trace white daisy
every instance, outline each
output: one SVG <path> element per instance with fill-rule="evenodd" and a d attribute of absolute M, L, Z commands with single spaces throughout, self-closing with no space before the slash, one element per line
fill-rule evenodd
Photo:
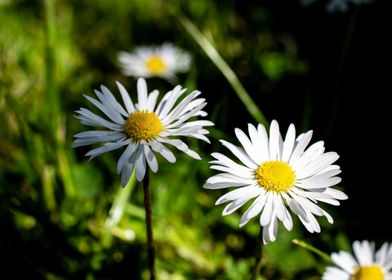
<path fill-rule="evenodd" d="M 186 52 L 175 46 L 170 43 L 166 43 L 160 46 L 142 47 L 137 47 L 133 53 L 124 52 L 120 52 L 119 56 L 119 60 L 125 75 L 131 76 L 148 78 L 156 76 L 171 80 L 175 77 L 175 73 L 180 72 L 187 72 L 189 69 L 191 61 L 191 56 Z"/>
<path fill-rule="evenodd" d="M 344 193 L 330 187 L 339 183 L 341 179 L 336 176 L 341 172 L 339 165 L 332 165 L 339 157 L 337 153 L 333 152 L 324 153 L 324 145 L 322 141 L 315 143 L 306 149 L 312 137 L 312 131 L 299 135 L 296 139 L 295 126 L 291 124 L 283 142 L 277 121 L 271 122 L 269 138 L 264 127 L 260 124 L 256 127 L 250 124 L 248 125 L 249 137 L 240 129 L 235 129 L 235 133 L 242 147 L 238 147 L 221 139 L 221 143 L 233 153 L 241 163 L 237 163 L 221 153 L 213 153 L 212 156 L 217 160 L 211 161 L 211 168 L 223 172 L 209 178 L 203 188 L 218 189 L 232 187 L 238 187 L 216 200 L 216 205 L 230 202 L 223 210 L 223 215 L 231 214 L 250 200 L 255 198 L 252 204 L 242 216 L 240 222 L 240 227 L 244 226 L 252 218 L 260 214 L 260 223 L 263 228 L 263 240 L 265 244 L 276 239 L 278 224 L 279 219 L 288 230 L 292 230 L 293 222 L 289 209 L 297 215 L 309 232 L 320 232 L 319 224 L 314 216 L 325 216 L 329 222 L 333 223 L 332 217 L 325 211 L 317 205 L 318 201 L 334 205 L 339 205 L 339 200 L 348 199 Z"/>
<path fill-rule="evenodd" d="M 364 241 L 360 242 L 356 240 L 353 244 L 353 248 L 355 256 L 352 256 L 349 252 L 341 251 L 338 253 L 333 253 L 331 257 L 333 261 L 338 267 L 328 266 L 322 278 L 324 280 L 392 280 L 392 243 L 384 243 L 380 249 L 375 253 L 375 246 L 373 242 Z"/>
<path fill-rule="evenodd" d="M 212 126 L 212 122 L 205 120 L 198 120 L 188 121 L 191 117 L 208 115 L 202 109 L 206 104 L 205 99 L 197 97 L 202 93 L 196 90 L 186 96 L 179 102 L 179 98 L 187 91 L 178 86 L 166 93 L 156 107 L 159 92 L 155 90 L 148 94 L 147 87 L 145 80 L 141 78 L 137 81 L 138 103 L 134 104 L 125 88 L 117 82 L 125 107 L 119 104 L 112 94 L 105 86 L 101 86 L 101 91 L 95 90 L 98 100 L 85 95 L 88 100 L 105 114 L 108 119 L 103 118 L 84 108 L 79 109 L 76 116 L 84 125 L 103 128 L 106 130 L 95 130 L 82 132 L 75 135 L 76 139 L 71 146 L 76 147 L 105 142 L 103 146 L 93 149 L 86 154 L 91 159 L 103 153 L 123 147 L 126 149 L 119 159 L 117 165 L 117 171 L 121 176 L 121 184 L 125 187 L 135 166 L 137 180 L 141 181 L 144 177 L 147 163 L 153 172 L 157 172 L 158 164 L 153 152 L 158 152 L 167 160 L 172 163 L 176 161 L 174 154 L 165 145 L 172 145 L 193 158 L 200 159 L 199 155 L 193 151 L 182 141 L 170 137 L 186 136 L 200 139 L 209 142 L 206 136 L 209 132 L 202 126 Z"/>

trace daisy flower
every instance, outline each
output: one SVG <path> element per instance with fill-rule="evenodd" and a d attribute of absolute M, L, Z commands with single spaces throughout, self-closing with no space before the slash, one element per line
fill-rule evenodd
<path fill-rule="evenodd" d="M 180 72 L 187 72 L 189 69 L 191 61 L 191 56 L 186 52 L 175 46 L 170 43 L 166 43 L 160 46 L 142 47 L 137 47 L 133 53 L 121 52 L 118 57 L 124 74 L 128 76 L 142 77 L 146 78 L 155 77 L 159 77 L 171 80 L 175 77 L 175 73 Z"/>
<path fill-rule="evenodd" d="M 237 187 L 218 199 L 216 205 L 229 202 L 223 211 L 223 215 L 231 214 L 250 200 L 255 199 L 240 219 L 240 227 L 244 226 L 251 219 L 260 214 L 259 222 L 263 229 L 262 235 L 264 244 L 276 239 L 279 219 L 288 230 L 292 230 L 293 224 L 292 217 L 288 209 L 298 216 L 300 220 L 309 232 L 320 232 L 320 225 L 314 216 L 325 216 L 329 222 L 333 224 L 333 219 L 328 213 L 318 206 L 319 201 L 334 205 L 339 205 L 339 200 L 348 199 L 344 193 L 330 187 L 339 183 L 341 179 L 336 176 L 341 172 L 339 165 L 332 165 L 339 157 L 337 153 L 333 152 L 324 153 L 324 145 L 322 141 L 315 143 L 306 149 L 312 137 L 312 131 L 296 136 L 295 127 L 291 123 L 283 142 L 278 124 L 275 120 L 271 122 L 269 137 L 263 125 L 259 124 L 257 128 L 249 123 L 248 127 L 249 137 L 240 129 L 235 129 L 235 133 L 242 147 L 238 147 L 221 139 L 222 144 L 232 152 L 240 163 L 234 161 L 221 153 L 212 153 L 215 160 L 211 161 L 211 168 L 223 172 L 209 178 L 203 187 L 207 189 L 219 189 L 231 187 Z"/>
<path fill-rule="evenodd" d="M 85 155 L 93 158 L 103 153 L 120 148 L 125 148 L 117 163 L 117 171 L 121 176 L 121 184 L 125 187 L 135 166 L 136 169 L 136 177 L 139 182 L 143 179 L 148 165 L 153 172 L 157 172 L 158 168 L 157 160 L 153 152 L 157 152 L 173 164 L 176 160 L 174 155 L 165 145 L 171 145 L 195 159 L 201 159 L 195 151 L 190 150 L 184 142 L 176 138 L 180 136 L 194 137 L 209 142 L 206 136 L 209 132 L 202 127 L 214 125 L 208 120 L 195 120 L 189 121 L 192 117 L 208 115 L 202 110 L 206 105 L 205 99 L 197 97 L 202 93 L 196 90 L 179 100 L 186 90 L 179 86 L 166 93 L 156 107 L 159 92 L 155 90 L 148 94 L 146 81 L 140 77 L 137 82 L 138 104 L 134 103 L 125 88 L 117 82 L 118 88 L 125 106 L 120 105 L 111 92 L 105 86 L 101 86 L 101 91 L 95 90 L 97 99 L 88 96 L 84 96 L 108 118 L 103 118 L 84 108 L 79 109 L 76 116 L 82 124 L 105 129 L 103 130 L 92 130 L 79 133 L 73 136 L 77 139 L 73 142 L 73 147 L 84 146 L 104 142 L 103 146 L 91 150 Z"/>
<path fill-rule="evenodd" d="M 364 241 L 360 242 L 356 240 L 353 244 L 354 256 L 347 252 L 341 251 L 338 253 L 333 253 L 331 257 L 333 261 L 338 267 L 332 266 L 328 266 L 322 278 L 324 280 L 392 280 L 392 244 L 384 243 L 380 249 L 375 253 L 375 246 L 373 242 Z"/>

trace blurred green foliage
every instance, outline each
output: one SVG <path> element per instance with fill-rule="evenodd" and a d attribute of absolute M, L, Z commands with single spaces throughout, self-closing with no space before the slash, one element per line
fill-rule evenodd
<path fill-rule="evenodd" d="M 119 151 L 105 154 L 89 162 L 83 156 L 87 148 L 71 149 L 72 135 L 85 129 L 73 116 L 73 112 L 80 107 L 89 106 L 82 94 L 90 95 L 97 86 L 104 83 L 118 96 L 114 86 L 116 80 L 122 82 L 131 94 L 135 95 L 135 80 L 121 75 L 116 59 L 118 51 L 129 50 L 140 44 L 159 44 L 166 41 L 171 41 L 193 53 L 194 64 L 190 73 L 180 76 L 180 82 L 191 90 L 200 88 L 209 104 L 207 110 L 216 126 L 211 132 L 212 145 L 206 145 L 194 141 L 190 144 L 202 155 L 203 160 L 198 162 L 177 153 L 177 162 L 172 165 L 160 159 L 160 170 L 152 179 L 154 231 L 157 249 L 158 279 L 246 279 L 253 267 L 256 244 L 259 240 L 259 226 L 256 219 L 241 229 L 237 228 L 241 211 L 226 217 L 221 216 L 222 207 L 214 207 L 214 202 L 222 192 L 206 192 L 200 187 L 212 173 L 208 168 L 209 152 L 223 150 L 216 139 L 232 138 L 234 126 L 241 123 L 242 127 L 252 120 L 220 73 L 169 11 L 170 6 L 182 10 L 214 45 L 241 79 L 247 79 L 253 87 L 251 92 L 256 101 L 263 105 L 260 89 L 269 94 L 273 91 L 273 85 L 291 75 L 302 75 L 308 71 L 307 62 L 298 55 L 295 39 L 289 34 L 275 34 L 269 29 L 270 15 L 268 9 L 255 4 L 246 12 L 249 22 L 236 12 L 233 1 L 193 1 L 115 0 L 55 1 L 52 20 L 46 21 L 47 7 L 40 1 L 9 0 L 0 2 L 0 121 L 3 125 L 0 131 L 0 251 L 5 272 L 13 266 L 21 267 L 12 275 L 34 279 L 141 279 L 146 277 L 145 225 L 141 186 L 133 178 L 126 188 L 121 188 L 115 169 Z M 325 265 L 318 257 L 292 244 L 291 239 L 304 237 L 301 229 L 294 228 L 292 232 L 280 231 L 276 242 L 266 246 L 261 279 L 318 279 Z M 338 248 L 347 248 L 347 240 L 337 229 L 326 224 L 320 238 L 306 234 L 306 238 L 327 251 Z M 150 79 L 149 87 L 166 91 L 174 87 L 165 81 Z M 243 118 L 231 120 L 228 113 L 235 108 Z"/>

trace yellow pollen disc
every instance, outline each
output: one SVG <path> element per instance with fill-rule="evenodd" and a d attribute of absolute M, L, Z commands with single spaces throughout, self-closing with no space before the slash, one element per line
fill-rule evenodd
<path fill-rule="evenodd" d="M 165 72 L 167 67 L 164 61 L 161 56 L 157 55 L 156 55 L 149 57 L 145 62 L 145 64 L 148 70 L 151 74 L 161 74 Z"/>
<path fill-rule="evenodd" d="M 134 142 L 138 142 L 142 140 L 146 140 L 146 141 L 150 140 L 154 138 L 160 134 L 164 128 L 158 116 L 153 112 L 149 112 L 145 110 L 136 111 L 130 114 L 124 125 L 124 130 L 128 137 L 130 137 Z"/>
<path fill-rule="evenodd" d="M 294 186 L 296 177 L 296 175 L 290 165 L 284 162 L 277 160 L 275 161 L 269 161 L 265 162 L 259 166 L 255 173 L 255 177 L 259 185 L 268 191 L 283 192 L 287 192 L 290 188 Z"/>
<path fill-rule="evenodd" d="M 369 266 L 357 267 L 354 274 L 351 278 L 351 280 L 384 280 L 384 275 L 381 269 L 378 265 L 371 265 Z"/>

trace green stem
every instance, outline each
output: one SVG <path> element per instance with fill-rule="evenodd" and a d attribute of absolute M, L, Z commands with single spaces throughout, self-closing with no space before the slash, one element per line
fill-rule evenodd
<path fill-rule="evenodd" d="M 44 0 L 45 14 L 45 20 L 46 24 L 45 33 L 46 44 L 45 53 L 45 70 L 46 88 L 45 99 L 48 117 L 52 134 L 55 138 L 57 131 L 59 119 L 58 117 L 59 109 L 59 103 L 57 91 L 56 78 L 56 64 L 55 47 L 56 41 L 55 8 L 55 0 Z"/>
<path fill-rule="evenodd" d="M 148 261 L 148 265 L 150 273 L 150 280 L 155 280 L 155 249 L 153 237 L 152 221 L 151 202 L 151 192 L 149 184 L 149 173 L 147 169 L 145 176 L 143 180 L 144 200 L 144 204 L 146 212 L 146 217 L 147 239 L 147 245 Z"/>
<path fill-rule="evenodd" d="M 176 12 L 172 11 L 172 12 L 186 30 L 200 46 L 211 60 L 216 66 L 223 74 L 226 78 L 236 93 L 239 98 L 245 106 L 254 119 L 267 127 L 269 125 L 266 119 L 263 114 L 252 99 L 243 86 L 234 72 L 219 54 L 217 51 L 204 35 L 200 32 L 194 24 L 179 11 Z"/>
<path fill-rule="evenodd" d="M 303 241 L 296 239 L 295 238 L 292 242 L 297 245 L 306 249 L 316 254 L 326 261 L 328 262 L 332 262 L 330 256 L 322 251 L 311 245 Z"/>
<path fill-rule="evenodd" d="M 251 280 L 257 280 L 258 276 L 260 275 L 260 271 L 262 266 L 263 252 L 263 244 L 261 239 L 259 243 L 260 244 L 259 248 L 256 253 L 255 263 L 254 268 L 252 275 Z"/>

